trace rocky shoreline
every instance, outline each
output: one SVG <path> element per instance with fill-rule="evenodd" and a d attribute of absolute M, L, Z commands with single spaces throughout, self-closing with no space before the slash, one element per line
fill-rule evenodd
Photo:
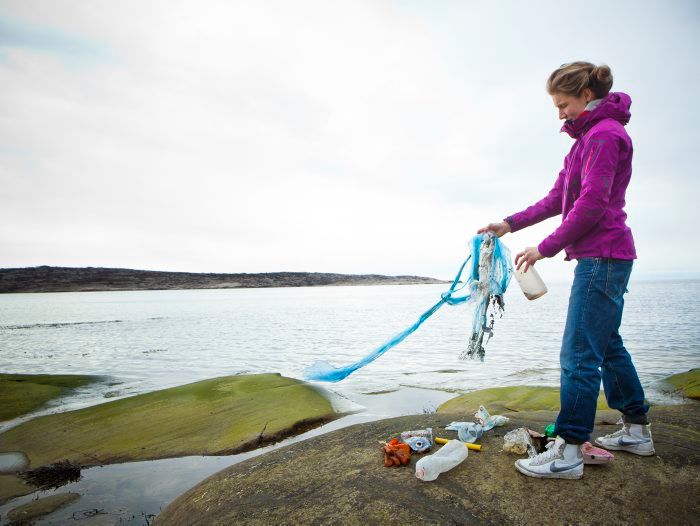
<path fill-rule="evenodd" d="M 0 269 L 0 293 L 59 292 L 194 289 L 296 287 L 320 286 L 432 284 L 446 283 L 445 281 L 427 277 L 415 276 L 389 276 L 373 274 L 360 275 L 329 273 L 294 272 L 254 273 L 199 273 L 155 271 L 114 268 L 88 267 L 83 268 L 40 266 L 36 267 Z"/>
<path fill-rule="evenodd" d="M 522 425 L 540 431 L 557 416 L 559 393 L 555 387 L 528 386 L 492 388 L 463 394 L 442 404 L 435 413 L 412 415 L 357 424 L 288 445 L 220 471 L 175 499 L 158 517 L 157 524 L 245 524 L 294 523 L 380 524 L 409 523 L 448 524 L 532 523 L 621 523 L 658 522 L 663 518 L 665 500 L 676 499 L 677 511 L 672 522 L 687 523 L 700 512 L 693 497 L 700 491 L 700 405 L 697 392 L 700 370 L 696 369 L 667 378 L 668 389 L 684 398 L 684 404 L 651 407 L 656 454 L 652 459 L 620 454 L 612 465 L 588 467 L 583 482 L 530 480 L 513 470 L 514 456 L 501 451 L 505 432 Z M 310 385 L 271 373 L 217 378 L 145 394 L 70 412 L 39 417 L 0 435 L 0 456 L 24 455 L 26 466 L 0 472 L 0 502 L 38 489 L 22 481 L 22 470 L 56 466 L 59 460 L 77 468 L 148 459 L 225 454 L 255 448 L 337 418 L 327 400 Z M 482 437 L 483 451 L 471 453 L 466 462 L 430 484 L 414 477 L 415 458 L 406 468 L 385 469 L 378 444 L 408 429 L 432 427 L 438 437 L 454 438 L 455 433 L 443 429 L 452 420 L 469 420 L 481 403 L 492 412 L 508 415 L 511 421 L 505 428 L 497 428 Z M 77 498 L 72 495 L 66 502 L 45 498 L 6 505 L 17 519 L 40 515 Z M 54 384 L 59 378 L 4 375 L 2 386 L 10 394 L 32 393 L 36 386 Z M 614 431 L 618 415 L 600 398 L 594 437 Z M 626 501 L 638 503 L 624 518 L 617 513 Z M 636 484 L 623 484 L 637 472 Z"/>
<path fill-rule="evenodd" d="M 467 460 L 430 483 L 415 478 L 415 464 L 420 455 L 413 455 L 408 466 L 385 468 L 378 443 L 409 429 L 431 427 L 440 437 L 455 438 L 456 433 L 443 429 L 449 422 L 469 417 L 463 412 L 405 416 L 356 425 L 324 435 L 316 441 L 303 441 L 232 466 L 203 481 L 168 505 L 156 518 L 156 525 L 285 524 L 581 524 L 695 524 L 699 515 L 700 469 L 700 404 L 654 406 L 650 413 L 657 455 L 653 457 L 642 457 L 618 451 L 612 464 L 586 466 L 582 480 L 545 480 L 526 477 L 515 470 L 514 462 L 523 456 L 502 452 L 504 433 L 522 426 L 540 431 L 557 416 L 555 411 L 528 411 L 507 413 L 510 423 L 483 434 L 481 452 L 470 451 Z M 598 415 L 594 437 L 618 430 L 616 411 L 603 411 Z"/>

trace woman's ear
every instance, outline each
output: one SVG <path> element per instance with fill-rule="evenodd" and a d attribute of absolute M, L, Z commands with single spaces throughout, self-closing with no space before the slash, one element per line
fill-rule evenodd
<path fill-rule="evenodd" d="M 587 103 L 592 102 L 590 101 L 594 100 L 595 96 L 591 89 L 589 88 L 584 88 L 583 92 L 582 93 L 586 102 Z"/>

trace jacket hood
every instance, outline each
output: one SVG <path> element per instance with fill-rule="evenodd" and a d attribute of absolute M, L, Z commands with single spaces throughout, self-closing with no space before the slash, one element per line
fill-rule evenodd
<path fill-rule="evenodd" d="M 572 138 L 578 138 L 585 134 L 593 125 L 602 120 L 607 118 L 611 118 L 617 121 L 624 126 L 629 122 L 631 115 L 630 111 L 631 99 L 626 93 L 620 92 L 610 92 L 594 109 L 582 113 L 579 117 L 574 120 L 567 120 L 562 127 L 560 131 L 568 133 Z"/>

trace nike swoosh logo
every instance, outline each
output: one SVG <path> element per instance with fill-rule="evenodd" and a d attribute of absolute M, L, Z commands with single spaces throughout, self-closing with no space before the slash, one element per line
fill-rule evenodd
<path fill-rule="evenodd" d="M 550 466 L 550 471 L 553 472 L 560 472 L 568 470 L 576 467 L 582 464 L 583 464 L 583 460 L 580 460 L 580 461 L 574 464 L 564 465 L 557 465 L 556 462 L 552 462 Z"/>
<path fill-rule="evenodd" d="M 648 439 L 644 440 L 631 441 L 627 441 L 623 438 L 620 438 L 618 444 L 622 446 L 638 445 L 643 444 L 650 442 Z"/>

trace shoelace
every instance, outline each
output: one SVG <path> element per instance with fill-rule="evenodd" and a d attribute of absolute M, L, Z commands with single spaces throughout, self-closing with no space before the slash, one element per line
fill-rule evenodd
<path fill-rule="evenodd" d="M 623 423 L 623 425 L 622 429 L 620 429 L 610 434 L 608 434 L 601 438 L 607 439 L 610 439 L 620 437 L 620 436 L 629 434 L 628 425 Z"/>
<path fill-rule="evenodd" d="M 556 441 L 551 441 L 545 445 L 546 451 L 542 452 L 535 456 L 530 459 L 530 463 L 537 465 L 550 461 L 559 456 L 561 450 L 557 447 L 555 447 Z"/>

